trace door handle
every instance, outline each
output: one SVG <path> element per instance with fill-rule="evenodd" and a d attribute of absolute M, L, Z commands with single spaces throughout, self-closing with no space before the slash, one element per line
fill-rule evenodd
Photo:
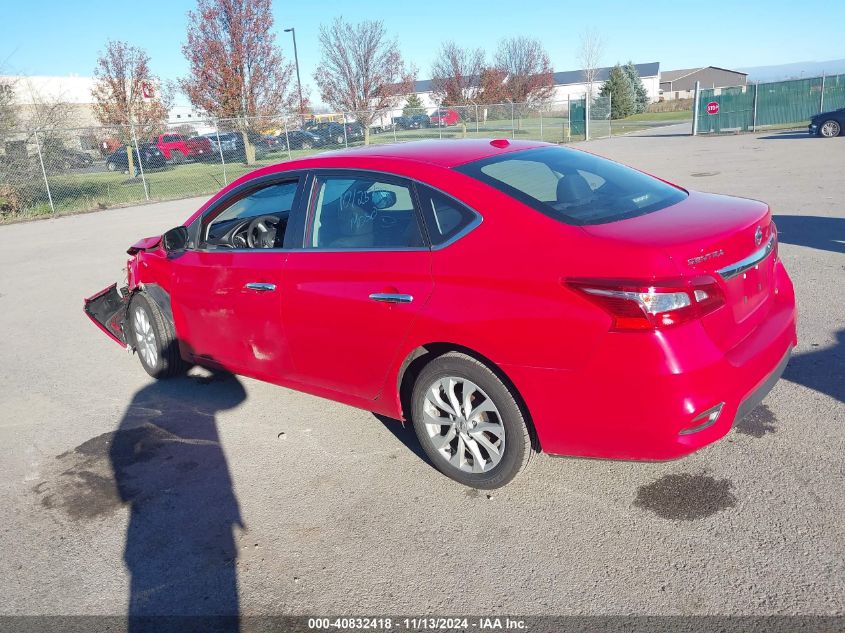
<path fill-rule="evenodd" d="M 271 283 L 250 282 L 245 284 L 245 289 L 260 292 L 270 292 L 276 290 L 276 285 Z"/>
<path fill-rule="evenodd" d="M 390 303 L 409 303 L 413 301 L 413 296 L 407 294 L 389 293 L 374 293 L 369 295 L 369 298 L 374 301 Z"/>

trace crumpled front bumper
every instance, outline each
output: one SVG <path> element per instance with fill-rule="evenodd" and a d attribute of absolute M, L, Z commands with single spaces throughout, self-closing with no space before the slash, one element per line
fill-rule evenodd
<path fill-rule="evenodd" d="M 84 312 L 98 328 L 102 330 L 107 336 L 123 347 L 128 347 L 126 332 L 126 325 L 127 311 L 130 295 L 128 288 L 124 287 L 119 289 L 115 283 L 84 300 Z"/>

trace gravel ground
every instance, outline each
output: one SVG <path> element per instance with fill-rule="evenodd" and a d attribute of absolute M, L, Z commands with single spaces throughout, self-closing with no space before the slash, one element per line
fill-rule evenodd
<path fill-rule="evenodd" d="M 178 613 L 307 614 L 841 614 L 845 612 L 844 462 L 845 386 L 845 139 L 821 140 L 790 132 L 708 138 L 682 136 L 688 125 L 589 143 L 583 147 L 693 188 L 764 199 L 772 204 L 781 230 L 781 253 L 796 285 L 800 312 L 800 344 L 785 377 L 758 410 L 722 441 L 680 461 L 656 464 L 565 459 L 542 456 L 510 486 L 490 494 L 453 484 L 424 461 L 411 431 L 359 410 L 247 379 L 222 379 L 199 372 L 174 382 L 152 383 L 134 358 L 106 339 L 81 313 L 82 298 L 120 278 L 127 244 L 180 223 L 201 201 L 187 200 L 0 227 L 0 400 L 1 614 L 126 614 L 128 609 Z"/>

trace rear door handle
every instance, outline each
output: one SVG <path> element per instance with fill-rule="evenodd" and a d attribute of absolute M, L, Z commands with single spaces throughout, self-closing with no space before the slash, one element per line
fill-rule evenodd
<path fill-rule="evenodd" d="M 245 289 L 260 292 L 271 292 L 276 290 L 276 285 L 271 283 L 250 282 L 245 285 Z"/>
<path fill-rule="evenodd" d="M 407 294 L 389 293 L 374 293 L 369 295 L 369 298 L 374 301 L 390 303 L 409 303 L 413 301 L 413 296 Z"/>

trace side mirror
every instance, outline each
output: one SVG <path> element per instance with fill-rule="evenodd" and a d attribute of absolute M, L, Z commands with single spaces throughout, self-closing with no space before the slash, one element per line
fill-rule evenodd
<path fill-rule="evenodd" d="M 188 241 L 188 229 L 184 226 L 178 226 L 165 232 L 162 237 L 162 241 L 164 250 L 169 253 L 182 251 L 186 248 Z"/>
<path fill-rule="evenodd" d="M 392 191 L 382 190 L 375 190 L 370 193 L 370 196 L 373 207 L 378 210 L 386 209 L 395 205 L 397 201 L 396 193 Z"/>

